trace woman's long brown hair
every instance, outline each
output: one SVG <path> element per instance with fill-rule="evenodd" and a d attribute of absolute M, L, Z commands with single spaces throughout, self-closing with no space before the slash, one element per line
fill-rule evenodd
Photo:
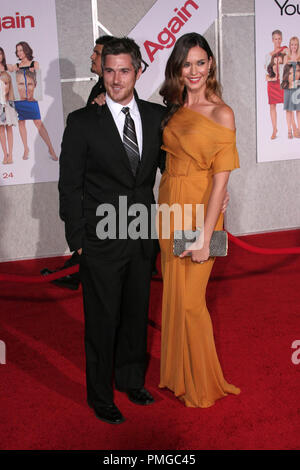
<path fill-rule="evenodd" d="M 166 104 L 168 111 L 162 122 L 162 128 L 164 128 L 167 123 L 175 112 L 183 105 L 186 98 L 186 89 L 181 78 L 182 74 L 182 68 L 187 57 L 189 50 L 194 47 L 198 46 L 205 50 L 209 59 L 212 58 L 212 62 L 206 84 L 205 98 L 210 101 L 213 94 L 218 96 L 220 99 L 222 96 L 221 87 L 216 78 L 216 62 L 214 56 L 208 43 L 204 37 L 197 33 L 187 33 L 179 38 L 176 42 L 172 52 L 167 63 L 165 73 L 165 80 L 159 92 L 163 98 L 164 104 Z"/>
<path fill-rule="evenodd" d="M 284 89 L 289 89 L 289 78 L 290 70 L 293 69 L 293 64 L 289 63 L 286 63 L 283 70 L 283 75 L 281 84 L 281 88 Z"/>
<path fill-rule="evenodd" d="M 7 69 L 6 58 L 5 53 L 2 47 L 0 47 L 0 51 L 2 54 L 2 60 L 1 64 L 4 66 L 5 72 Z"/>
<path fill-rule="evenodd" d="M 16 49 L 15 53 L 18 59 L 20 60 L 17 53 L 17 47 L 20 46 L 21 46 L 25 55 L 27 59 L 28 60 L 32 61 L 33 59 L 33 51 L 32 49 L 27 42 L 23 41 L 20 42 L 16 44 Z"/>

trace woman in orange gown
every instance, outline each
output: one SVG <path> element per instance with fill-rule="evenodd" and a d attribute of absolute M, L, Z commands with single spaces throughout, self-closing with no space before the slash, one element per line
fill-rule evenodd
<path fill-rule="evenodd" d="M 209 407 L 218 399 L 230 394 L 239 394 L 241 390 L 225 381 L 216 352 L 211 321 L 205 300 L 206 286 L 215 260 L 209 257 L 209 241 L 214 230 L 222 230 L 223 226 L 222 204 L 226 193 L 230 171 L 240 166 L 236 146 L 234 116 L 233 112 L 221 99 L 220 87 L 216 79 L 216 63 L 210 48 L 204 37 L 196 33 L 190 33 L 178 38 L 167 64 L 165 81 L 160 92 L 170 110 L 164 122 L 163 141 L 163 148 L 167 153 L 166 168 L 161 180 L 159 194 L 159 204 L 178 204 L 182 207 L 186 204 L 204 204 L 204 244 L 196 242 L 180 257 L 173 256 L 173 241 L 172 232 L 178 228 L 174 216 L 171 222 L 171 237 L 163 239 L 160 227 L 160 243 L 162 256 L 163 290 L 161 364 L 160 387 L 169 389 L 189 407 Z M 196 229 L 195 210 L 191 219 L 190 228 Z"/>

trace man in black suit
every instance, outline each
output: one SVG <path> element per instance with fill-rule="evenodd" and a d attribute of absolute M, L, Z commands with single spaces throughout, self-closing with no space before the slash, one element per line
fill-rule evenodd
<path fill-rule="evenodd" d="M 97 83 L 94 86 L 91 91 L 87 102 L 87 106 L 94 104 L 94 99 L 102 93 L 106 91 L 105 90 L 103 83 L 102 68 L 102 64 L 101 60 L 102 56 L 102 52 L 104 45 L 109 43 L 113 38 L 113 36 L 104 35 L 106 36 L 101 36 L 95 41 L 95 45 L 91 57 L 90 56 L 91 62 L 91 71 L 99 76 Z"/>
<path fill-rule="evenodd" d="M 166 109 L 162 106 L 134 98 L 134 85 L 142 73 L 140 48 L 129 38 L 114 39 L 104 46 L 102 54 L 103 77 L 106 90 L 106 104 L 101 107 L 87 107 L 71 113 L 68 118 L 62 144 L 59 185 L 60 199 L 60 216 L 65 223 L 66 237 L 70 250 L 80 253 L 80 273 L 83 289 L 85 328 L 87 398 L 98 419 L 111 423 L 120 423 L 125 420 L 113 401 L 113 375 L 117 389 L 126 393 L 133 403 L 147 405 L 153 402 L 153 398 L 145 388 L 147 318 L 151 275 L 151 259 L 153 248 L 153 241 L 150 236 L 151 225 L 146 239 L 124 237 L 120 227 L 127 220 L 126 228 L 134 222 L 134 214 L 119 208 L 120 197 L 127 198 L 127 208 L 136 203 L 143 204 L 149 214 L 154 203 L 153 188 L 157 168 L 161 163 L 161 122 Z M 116 233 L 112 233 L 105 239 L 100 239 L 99 222 L 105 218 L 102 204 L 109 204 L 117 213 Z"/>
<path fill-rule="evenodd" d="M 101 58 L 104 45 L 111 41 L 114 38 L 111 36 L 105 35 L 99 37 L 96 39 L 92 54 L 90 57 L 91 61 L 91 72 L 95 73 L 98 77 L 98 80 L 91 90 L 87 103 L 87 107 L 88 106 L 94 105 L 94 99 L 101 94 L 105 92 L 105 89 L 103 84 L 102 67 Z M 73 290 L 77 290 L 79 286 L 80 282 L 80 276 L 79 272 L 74 272 L 76 273 L 66 276 L 62 277 L 52 281 L 51 282 L 57 286 Z M 67 259 L 63 266 L 60 268 L 52 271 L 47 268 L 41 269 L 41 274 L 46 275 L 77 265 L 78 265 L 80 259 L 77 251 L 74 251 L 71 257 Z"/>

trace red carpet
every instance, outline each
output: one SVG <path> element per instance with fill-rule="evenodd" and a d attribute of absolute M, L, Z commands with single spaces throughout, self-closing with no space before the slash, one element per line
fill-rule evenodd
<path fill-rule="evenodd" d="M 252 254 L 230 244 L 230 256 L 216 261 L 207 292 L 207 302 L 212 317 L 217 348 L 225 376 L 230 381 L 241 388 L 241 395 L 225 397 L 209 409 L 187 409 L 169 391 L 158 389 L 159 373 L 161 282 L 153 280 L 152 285 L 148 349 L 150 358 L 146 385 L 155 397 L 157 403 L 148 407 L 139 407 L 129 402 L 123 394 L 116 392 L 115 401 L 127 419 L 123 425 L 114 426 L 100 422 L 88 407 L 85 398 L 82 291 L 73 292 L 46 284 L 37 285 L 1 283 L 1 304 L 0 339 L 6 343 L 6 364 L 0 364 L 0 449 L 148 449 L 300 449 L 300 365 L 294 365 L 291 360 L 293 340 L 300 340 L 300 293 L 300 255 L 269 256 Z M 256 246 L 276 248 L 300 245 L 300 231 L 288 231 L 242 238 Z M 37 274 L 44 267 L 54 268 L 62 265 L 62 259 L 54 258 L 40 260 L 0 264 L 0 273 Z"/>

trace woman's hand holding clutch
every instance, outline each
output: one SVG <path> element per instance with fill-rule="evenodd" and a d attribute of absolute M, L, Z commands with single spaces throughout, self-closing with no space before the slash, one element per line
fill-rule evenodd
<path fill-rule="evenodd" d="M 201 263 L 201 264 L 208 260 L 209 256 L 209 244 L 205 244 L 205 245 L 199 248 L 199 241 L 196 241 L 190 246 L 188 250 L 184 251 L 180 256 L 180 258 L 183 258 L 190 255 L 188 254 L 191 253 L 191 260 L 194 262 Z"/>

